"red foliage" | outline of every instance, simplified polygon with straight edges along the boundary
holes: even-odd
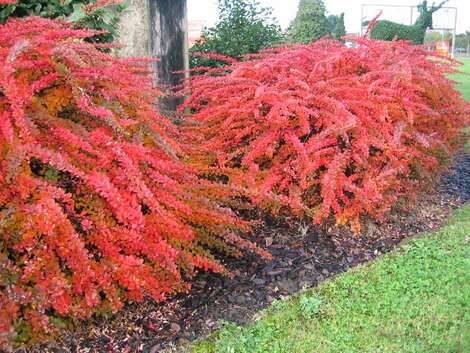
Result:
[[[403,42],[383,42],[357,38],[357,48],[349,48],[336,41],[324,40],[309,45],[269,50],[250,60],[232,64],[189,79],[185,93],[190,95],[180,112],[190,111],[185,129],[193,144],[190,148],[194,165],[205,173],[226,175],[233,185],[247,188],[257,196],[253,198],[262,208],[287,206],[303,215],[311,215],[317,223],[334,214],[338,224],[350,223],[359,232],[361,214],[379,218],[403,197],[415,194],[427,179],[435,175],[456,146],[457,137],[468,116],[468,107],[446,75],[454,70],[449,63],[433,57],[422,48]]]
[[[142,300],[146,295],[160,301],[169,294],[188,288],[187,280],[199,269],[221,272],[225,270],[208,251],[213,247],[236,256],[244,248],[268,256],[250,242],[240,238],[235,232],[248,226],[233,214],[212,200],[230,195],[225,188],[199,180],[194,172],[179,160],[180,148],[171,136],[177,132],[156,110],[155,99],[161,93],[153,87],[144,64],[113,58],[80,39],[95,33],[71,29],[69,25],[40,18],[28,18],[24,20],[10,20],[0,28],[0,345],[21,325],[30,325],[37,332],[48,326],[48,314],[81,318],[103,310],[118,310],[124,300]]]
[[[122,0],[97,0],[96,3],[87,5],[86,8],[87,12],[93,12],[95,9],[107,6],[107,5],[116,4],[120,4],[124,1]],[[17,0],[0,0],[0,5],[7,4],[13,4],[17,3]]]

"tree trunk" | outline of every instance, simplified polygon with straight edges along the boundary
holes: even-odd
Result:
[[[119,51],[119,55],[126,57],[148,57],[160,59],[155,65],[158,82],[171,93],[171,87],[180,84],[185,73],[174,73],[178,71],[183,71],[189,68],[187,32],[187,0],[131,0],[128,8],[121,17],[119,26],[120,42],[127,46]],[[173,97],[162,98],[163,108],[174,111],[181,100]]]

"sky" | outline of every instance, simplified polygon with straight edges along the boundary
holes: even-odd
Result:
[[[324,0],[328,14],[339,14],[345,11],[345,22],[347,33],[356,33],[360,32],[361,17],[361,5],[366,4],[411,5],[418,5],[422,0]],[[207,27],[214,24],[217,18],[217,0],[188,0],[188,16],[190,21],[204,21]],[[264,6],[272,7],[277,18],[281,26],[285,29],[296,15],[297,8],[299,0],[257,0]],[[470,29],[470,0],[450,0],[445,6],[457,8],[457,34]],[[411,13],[409,9],[405,8],[390,8],[383,13],[382,18],[407,23],[415,20],[416,14],[411,18]],[[446,10],[439,13],[435,24],[445,28],[454,26],[455,12]],[[365,7],[365,14],[371,17],[380,10],[376,7]],[[432,0],[427,1],[432,5]],[[437,4],[442,0],[436,0]]]

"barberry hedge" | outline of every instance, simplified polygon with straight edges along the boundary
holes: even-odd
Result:
[[[355,231],[359,232],[361,216],[381,217],[399,201],[408,200],[442,170],[446,162],[458,146],[460,129],[468,122],[468,107],[446,75],[454,70],[451,63],[436,57],[422,48],[403,41],[385,42],[357,38],[353,49],[337,41],[325,39],[312,44],[270,50],[240,62],[231,62],[222,69],[211,69],[189,79],[184,92],[190,96],[179,111],[192,113],[185,117],[185,131],[190,142],[191,163],[204,175],[227,181],[234,186],[246,188],[254,195],[252,199],[263,209],[289,210],[300,216],[311,216],[317,223],[333,216],[338,224],[350,224]]]
[[[124,10],[126,6],[123,0],[0,0],[0,24],[4,23],[8,18],[15,17],[19,17],[38,16],[53,19],[59,19],[66,20],[73,23],[75,28],[85,28],[100,31],[96,36],[85,38],[86,41],[101,43],[108,43],[113,41],[117,36],[117,28],[120,13]]]
[[[251,250],[265,256],[270,256],[237,234],[239,230],[246,230],[248,226],[216,201],[232,195],[225,187],[200,180],[192,169],[180,161],[181,149],[175,139],[178,133],[158,112],[155,102],[160,93],[155,89],[144,62],[120,60],[98,50],[96,45],[82,41],[96,32],[72,29],[69,24],[35,17],[11,20],[0,26],[0,347],[5,346],[20,333],[33,333],[36,337],[50,329],[50,318],[83,318],[95,313],[118,310],[126,300],[139,301],[147,297],[162,301],[167,295],[188,289],[188,280],[200,269],[221,272],[226,270],[211,254],[212,249],[238,256],[242,250]]]

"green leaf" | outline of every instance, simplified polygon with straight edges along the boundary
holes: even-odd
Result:
[[[85,18],[86,16],[85,9],[84,11],[85,5],[83,4],[74,4],[73,7],[73,11],[71,15],[67,18],[67,21],[74,23],[79,21]]]

